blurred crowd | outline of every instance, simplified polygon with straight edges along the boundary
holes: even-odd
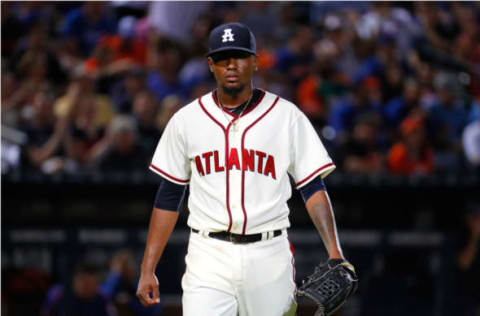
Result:
[[[114,2],[2,2],[2,80],[1,110],[2,118],[2,173],[7,174],[18,170],[38,173],[75,175],[102,172],[145,171],[164,127],[173,113],[184,105],[215,88],[205,57],[210,29],[224,22],[241,21],[251,28],[257,39],[259,70],[254,79],[257,87],[276,93],[293,102],[308,115],[340,170],[353,173],[411,175],[480,170],[480,4],[476,2],[433,3],[333,2],[249,2]]]
[[[149,308],[144,308],[136,297],[136,292],[138,277],[138,265],[133,251],[127,248],[123,248],[115,251],[108,260],[107,264],[98,262],[102,255],[91,256],[91,258],[83,258],[75,263],[68,275],[60,276],[49,273],[46,269],[38,267],[25,267],[21,269],[12,269],[3,271],[6,280],[1,288],[7,292],[2,294],[2,315],[6,315],[75,316],[89,315],[94,316],[157,316],[162,315],[163,308],[162,304]],[[60,282],[54,282],[56,278],[60,278]]]

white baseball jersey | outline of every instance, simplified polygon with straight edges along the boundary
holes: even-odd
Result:
[[[320,175],[324,177],[336,168],[307,117],[293,104],[269,92],[264,92],[258,102],[252,105],[239,117],[224,110],[217,103],[214,93],[210,93],[196,100],[179,110],[170,120],[159,142],[151,164],[150,169],[170,181],[179,184],[190,185],[188,226],[201,231],[226,231],[239,234],[255,234],[290,227],[287,201],[291,195],[291,187],[288,174],[292,176],[298,189]]]

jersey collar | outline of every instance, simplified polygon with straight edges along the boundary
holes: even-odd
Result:
[[[265,95],[265,91],[262,90],[257,88],[254,88],[252,92],[253,94],[249,104],[246,105],[246,109],[242,115],[243,116],[254,109],[261,101]],[[217,90],[212,91],[212,96],[213,100],[217,106],[221,108],[222,107],[218,101]],[[238,114],[237,111],[231,111],[225,108],[224,107],[224,111],[228,114],[234,118],[238,118]],[[245,103],[244,103],[236,108],[243,108],[244,105],[245,107]]]
[[[224,129],[227,129],[232,122],[238,118],[237,116],[231,113],[226,115],[230,111],[225,111],[219,106],[215,96],[214,90],[198,99],[199,104],[207,115]],[[277,96],[273,94],[257,88],[260,92],[258,100],[249,107],[242,115],[239,121],[239,125],[243,126],[247,126],[256,120],[266,112],[274,102]]]

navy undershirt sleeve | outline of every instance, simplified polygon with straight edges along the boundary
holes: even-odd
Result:
[[[326,187],[324,182],[321,176],[317,176],[317,177],[306,185],[299,189],[300,193],[301,194],[304,201],[306,203],[311,196],[318,191],[322,190],[326,191]]]
[[[161,181],[154,202],[154,206],[159,209],[173,211],[179,211],[185,196],[187,189],[187,185],[182,185],[176,184],[165,179],[161,177]]]

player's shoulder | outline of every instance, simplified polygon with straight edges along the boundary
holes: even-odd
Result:
[[[197,98],[192,101],[181,107],[174,115],[180,117],[188,116],[194,114],[198,109],[199,99]]]
[[[298,116],[303,114],[303,112],[299,109],[297,105],[290,101],[276,94],[271,92],[265,91],[265,97],[271,99],[271,100],[275,100],[278,98],[276,105],[277,110],[285,112],[283,113],[289,115],[290,115],[294,118],[298,117]]]
[[[196,117],[200,114],[201,110],[200,106],[199,105],[199,99],[201,98],[197,98],[184,105],[175,112],[170,120],[178,122],[175,124],[178,124],[182,122],[191,122],[191,119]]]

